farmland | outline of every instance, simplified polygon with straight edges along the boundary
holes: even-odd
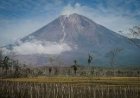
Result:
[[[71,77],[73,76],[65,77],[67,76],[47,77],[41,76],[41,77],[21,78],[12,78],[0,79],[0,98],[139,98],[140,96],[140,78],[138,77]]]
[[[107,66],[102,66],[90,65],[91,60],[91,56],[89,56],[88,61],[88,65],[84,66],[77,63],[77,60],[74,60],[74,65],[64,66],[60,64],[57,65],[56,66],[54,62],[49,63],[52,65],[36,66],[34,66],[22,64],[15,60],[11,59],[10,60],[8,56],[1,58],[0,69],[0,98],[140,98],[140,70],[139,66]]]

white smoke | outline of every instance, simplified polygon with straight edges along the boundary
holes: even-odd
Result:
[[[61,15],[66,15],[68,17],[70,17],[68,16],[74,13],[79,13],[80,14],[82,10],[81,7],[82,6],[78,3],[77,3],[73,6],[70,4],[69,4],[65,7],[64,8],[61,13]]]
[[[38,54],[57,54],[55,55],[60,54],[63,52],[67,51],[71,51],[72,49],[69,45],[65,43],[61,43],[53,42],[45,41],[33,40],[29,42],[27,42],[21,43],[20,41],[20,45],[16,46],[15,45],[11,51],[7,49],[3,49],[6,50],[4,51],[8,53],[13,52],[17,54],[23,55]]]
[[[116,32],[117,33],[118,33],[127,37],[133,38],[134,37],[130,34],[129,33],[129,28],[132,28],[134,26],[139,26],[140,24],[140,22],[133,16],[138,16],[137,14],[140,14],[138,13],[135,14],[137,15],[135,15],[131,13],[127,12],[127,15],[124,15],[124,10],[120,10],[116,11],[117,10],[113,8],[109,9],[104,8],[101,4],[100,7],[98,4],[98,8],[91,7],[84,5],[83,5],[79,3],[75,3],[75,5],[70,4],[66,5],[60,13],[62,15],[66,15],[68,18],[71,14],[75,13],[85,16],[91,19],[97,23],[102,25]],[[124,31],[122,32],[117,32],[119,31]],[[109,0],[105,0],[107,1]],[[109,4],[110,6],[110,3]],[[115,24],[112,24],[113,23]]]

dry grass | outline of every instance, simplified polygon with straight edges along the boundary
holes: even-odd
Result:
[[[30,78],[15,78],[5,79],[1,79],[2,81],[6,81],[21,82],[32,82],[36,83],[34,82],[41,83],[64,83],[79,84],[94,84],[98,85],[96,84],[107,85],[131,85],[140,86],[140,78],[138,77],[32,77]]]
[[[140,98],[140,78],[136,77],[34,77],[30,78],[25,78],[5,79],[0,79],[0,98]]]

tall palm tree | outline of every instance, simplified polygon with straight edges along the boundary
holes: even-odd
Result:
[[[89,67],[92,61],[93,57],[89,54],[88,61],[88,62]]]
[[[88,67],[89,75],[91,70],[89,69],[91,69],[90,66],[91,63],[93,59],[93,58],[89,53],[88,60]]]

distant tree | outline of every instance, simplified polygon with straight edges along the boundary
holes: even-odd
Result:
[[[115,66],[117,62],[116,62],[118,54],[124,49],[118,48],[116,48],[112,50],[108,53],[108,55],[110,58],[110,65],[113,69],[113,75],[114,73],[114,64]]]
[[[51,75],[52,69],[52,67],[49,67],[49,75]]]
[[[74,65],[72,67],[74,71],[74,72],[76,76],[77,70],[77,60],[74,60]]]
[[[58,73],[58,68],[56,67],[54,67],[54,75],[57,75]]]
[[[18,78],[20,75],[20,68],[18,60],[16,61],[14,61],[14,66],[15,70],[14,77]]]
[[[16,57],[16,53],[14,52],[10,52],[9,55],[11,63],[11,70],[14,71],[14,67],[16,62],[14,59]]]
[[[43,71],[39,69],[37,75],[40,76],[43,74]]]
[[[54,61],[54,57],[49,57],[49,59],[48,60],[51,65],[52,66],[53,66]],[[52,69],[53,68],[51,67],[48,68],[49,74],[50,75],[51,75]]]
[[[9,65],[9,57],[7,56],[6,55],[3,61],[4,67],[3,68],[5,69],[5,73],[7,76],[7,72],[10,66]]]
[[[91,63],[93,59],[93,58],[89,53],[88,60],[88,65],[90,66]]]
[[[88,68],[89,73],[90,75],[91,71],[90,65],[93,59],[93,58],[89,53],[88,58]],[[93,71],[94,71],[94,70],[93,69]]]
[[[29,68],[25,68],[25,75],[27,78],[29,74],[30,76],[31,72],[31,69]]]
[[[3,63],[3,57],[2,50],[0,50],[0,68],[1,70],[0,71],[2,71]]]

